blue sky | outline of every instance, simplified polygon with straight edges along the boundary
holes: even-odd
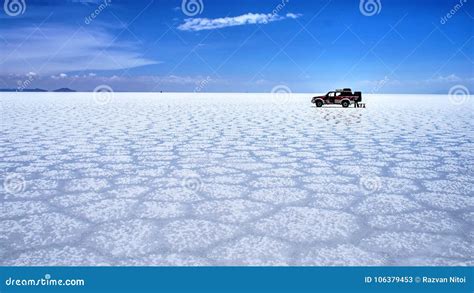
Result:
[[[89,0],[49,1],[15,0],[25,7],[18,15],[4,7],[0,15],[0,88],[42,88],[51,89],[66,87],[82,91],[90,91],[102,84],[110,85],[115,91],[140,91],[269,92],[276,86],[283,85],[295,92],[323,92],[342,86],[377,93],[447,93],[453,85],[462,85],[474,91],[474,40],[473,36],[474,4],[468,0],[345,0],[304,1],[300,0],[223,1],[205,0],[180,0],[106,1]],[[191,10],[193,3],[198,7],[196,11]]]

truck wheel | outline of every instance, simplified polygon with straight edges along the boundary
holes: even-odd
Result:
[[[315,102],[317,108],[318,107],[322,107],[323,106],[323,102],[320,100],[318,100]]]
[[[350,102],[346,100],[341,102],[342,107],[347,108],[350,104]]]

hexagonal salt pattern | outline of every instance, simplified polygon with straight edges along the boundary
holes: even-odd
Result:
[[[450,104],[447,96],[366,95],[367,109],[331,107],[316,109],[309,104],[310,95],[293,95],[291,101],[281,102],[266,94],[164,94],[116,93],[107,105],[97,105],[90,94],[57,94],[1,93],[0,164],[0,265],[292,265],[473,265],[474,173],[473,100],[458,106]]]

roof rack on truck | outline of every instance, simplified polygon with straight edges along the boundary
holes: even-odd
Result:
[[[342,89],[336,89],[336,92],[352,92],[351,88],[344,88]]]

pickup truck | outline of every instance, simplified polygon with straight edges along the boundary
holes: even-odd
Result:
[[[355,108],[362,100],[362,95],[360,91],[352,92],[351,88],[345,88],[343,89],[337,89],[333,91],[328,92],[325,96],[316,96],[312,98],[311,102],[315,104],[317,107],[321,107],[326,104],[338,104],[342,105],[342,107],[346,108],[353,104]]]

